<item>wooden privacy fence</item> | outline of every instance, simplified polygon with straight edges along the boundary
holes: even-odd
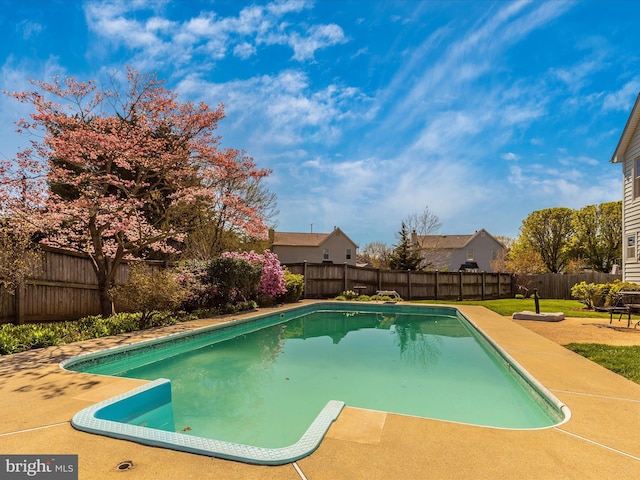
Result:
[[[513,296],[512,275],[507,273],[433,272],[398,271],[356,267],[349,265],[300,263],[286,265],[292,273],[305,275],[304,298],[330,298],[340,295],[343,291],[356,289],[362,294],[373,295],[382,290],[394,290],[405,300],[427,299],[440,300],[484,299],[508,298]]]
[[[596,272],[586,272],[578,274],[552,274],[552,273],[537,275],[516,275],[514,278],[515,292],[525,294],[527,293],[532,294],[534,288],[538,290],[538,294],[541,298],[558,299],[572,299],[571,293],[571,289],[575,284],[583,282],[599,284],[604,283],[611,283],[622,278],[620,274],[611,274]]]
[[[357,267],[345,264],[322,264],[301,263],[286,265],[291,272],[305,276],[304,298],[332,298],[347,290],[357,290],[363,294],[372,295],[381,290],[395,290],[403,299],[410,300],[424,299],[449,300],[511,298],[517,293],[525,293],[521,286],[532,292],[536,287],[541,298],[571,299],[571,286],[583,281],[590,283],[607,283],[622,278],[618,275],[594,273],[573,274],[554,274],[517,276],[507,273],[431,272],[393,271]],[[89,258],[85,255],[58,249],[44,247],[33,274],[13,296],[0,287],[0,323],[14,322],[18,323],[42,321],[71,320],[100,313],[97,281]],[[129,265],[124,262],[117,272],[116,284],[124,284],[129,277]],[[153,268],[163,268],[165,262],[146,262]]]
[[[26,323],[39,321],[72,320],[100,313],[100,306],[97,281],[90,259],[85,255],[79,253],[42,246],[42,251],[34,268],[34,273],[12,296],[0,286],[0,323]],[[125,262],[119,268],[116,277],[116,284],[124,284],[129,277],[129,265]],[[148,262],[152,268],[161,268],[163,262]]]

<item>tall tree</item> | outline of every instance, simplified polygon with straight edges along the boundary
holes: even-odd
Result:
[[[586,266],[596,271],[609,273],[615,263],[620,263],[622,256],[622,201],[604,203],[597,205],[586,206],[574,212],[573,220],[574,236],[572,240],[572,248],[575,256],[582,258]]]
[[[268,190],[264,184],[264,177],[255,178],[251,174],[255,169],[255,165],[251,159],[238,151],[235,170],[223,178],[217,179],[215,184],[210,184],[209,188],[220,193],[215,202],[206,209],[202,210],[198,218],[196,228],[187,237],[183,254],[185,258],[191,259],[195,258],[205,260],[214,258],[226,251],[245,250],[265,250],[267,243],[245,233],[241,226],[246,222],[251,222],[255,212],[259,213],[264,222],[268,224],[271,228],[275,228],[277,212],[277,196]],[[250,215],[230,204],[229,199],[234,199],[244,205]]]
[[[392,251],[389,256],[389,268],[396,270],[419,270],[423,260],[420,254],[420,251],[417,245],[412,242],[411,236],[404,221],[401,223],[401,229],[397,235],[399,242]]]
[[[557,207],[532,212],[522,223],[520,230],[520,236],[517,241],[520,248],[531,250],[539,255],[548,271],[552,273],[561,272],[571,258],[570,245],[569,243],[574,233],[573,222],[573,209]]]
[[[381,241],[367,243],[359,252],[359,257],[371,264],[375,268],[380,269],[384,269],[388,268],[389,258],[392,249],[385,243]]]
[[[442,263],[447,255],[439,246],[440,241],[435,236],[442,225],[438,217],[426,206],[423,211],[410,214],[406,216],[403,220],[408,230],[412,236],[412,241],[422,257],[421,266],[424,269],[431,268],[436,262]]]
[[[407,228],[410,232],[414,232],[419,236],[417,237],[436,234],[442,225],[438,216],[431,212],[427,205],[423,211],[411,214],[404,218],[403,220]]]
[[[124,259],[153,252],[175,252],[201,211],[223,204],[228,211],[229,222],[249,236],[266,237],[266,227],[256,208],[247,206],[241,197],[217,187],[240,169],[247,178],[257,179],[268,175],[269,171],[258,169],[236,150],[220,148],[215,132],[219,121],[224,118],[224,105],[213,109],[203,103],[179,102],[176,93],[167,89],[155,75],[144,75],[128,68],[126,89],[113,82],[112,88],[99,89],[96,83],[57,78],[51,83],[31,81],[40,91],[18,92],[9,95],[35,108],[30,119],[18,121],[19,131],[40,135],[32,143],[32,148],[19,153],[15,160],[0,165],[0,210],[47,234],[46,243],[87,253],[91,259],[98,283],[102,314],[112,313],[111,289],[118,269]],[[15,195],[19,189],[30,195]]]

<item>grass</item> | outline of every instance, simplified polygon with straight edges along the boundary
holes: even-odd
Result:
[[[640,384],[640,346],[617,346],[598,344],[582,344],[572,343],[564,346],[567,348],[598,364],[635,382]]]
[[[508,298],[510,299],[462,301],[417,301],[414,303],[445,303],[459,305],[476,305],[485,307],[503,316],[511,316],[513,313],[523,311],[535,311],[535,304],[533,298],[523,299]],[[608,314],[586,310],[584,304],[576,300],[540,299],[539,304],[541,313],[562,312],[568,317],[589,318],[608,318]]]

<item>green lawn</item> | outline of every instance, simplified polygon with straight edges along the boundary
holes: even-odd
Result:
[[[421,301],[417,301],[414,303],[446,303],[458,305],[476,305],[483,306],[501,315],[510,316],[515,312],[525,311],[535,311],[535,304],[533,298],[525,299],[518,299],[511,298],[507,299],[468,301],[433,301],[429,300]],[[557,312],[562,312],[568,317],[591,318],[607,318],[609,314],[585,310],[584,304],[576,300],[539,299],[540,312],[544,313]]]
[[[617,346],[597,344],[579,344],[573,343],[564,346],[567,348],[602,366],[635,382],[640,384],[640,346]]]

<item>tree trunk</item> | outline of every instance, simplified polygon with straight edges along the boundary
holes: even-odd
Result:
[[[113,301],[111,295],[109,291],[109,285],[105,285],[101,283],[99,287],[100,308],[102,317],[107,318],[115,313],[114,308]]]

